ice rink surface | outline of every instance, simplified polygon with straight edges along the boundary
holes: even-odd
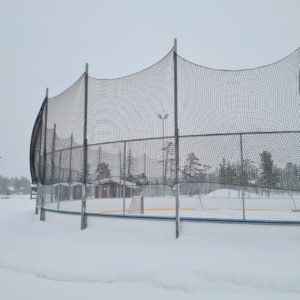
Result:
[[[243,219],[243,205],[245,209],[245,220],[280,221],[300,221],[300,195],[298,192],[276,191],[271,191],[269,194],[265,193],[244,192],[244,205],[242,198],[242,191],[230,189],[220,189],[207,194],[197,195],[180,195],[180,217],[197,218],[226,219],[232,219],[239,220]],[[175,217],[175,196],[167,196],[163,197],[155,196],[145,196],[143,201],[144,215],[150,216]],[[87,198],[87,212],[91,213],[110,214],[123,214],[123,198]],[[73,201],[65,200],[59,202],[59,209],[69,211],[81,212],[81,201],[75,200]],[[135,214],[128,212],[132,202],[132,198],[125,198],[125,214]],[[52,202],[48,201],[46,207],[53,209],[57,209],[57,201]]]
[[[0,271],[1,299],[91,299],[264,299],[300,299],[300,237],[262,235],[261,228],[257,226],[258,234],[249,236],[246,230],[244,234],[240,224],[233,225],[241,227],[240,233],[235,235],[212,235],[210,230],[197,235],[183,235],[177,241],[172,237],[167,238],[160,235],[138,233],[133,231],[127,233],[102,229],[89,228],[83,231],[70,229],[61,225],[45,222],[40,222],[34,214],[34,202],[26,196],[0,200]]]

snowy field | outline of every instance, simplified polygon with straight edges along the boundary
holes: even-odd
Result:
[[[151,234],[128,233],[91,228],[82,231],[69,229],[52,223],[38,221],[34,214],[34,202],[27,197],[16,197],[8,200],[0,199],[0,289],[1,299],[73,299],[233,299],[300,299],[300,236],[286,235],[270,236],[262,234],[264,226],[250,227],[259,234],[249,236],[246,229],[244,234],[228,235],[221,232],[217,235],[212,235],[208,224],[198,225],[208,229],[197,235],[184,235],[178,240]],[[245,225],[232,225],[241,227],[241,233]]]

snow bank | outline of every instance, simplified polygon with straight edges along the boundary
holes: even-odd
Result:
[[[0,256],[0,268],[1,296],[5,299],[82,299],[82,297],[115,299],[119,298],[144,299],[195,299],[201,297],[208,299],[300,299],[300,263],[298,258],[300,249],[300,236],[281,238],[265,234],[262,238],[261,234],[248,236],[248,230],[244,230],[244,235],[229,236],[215,235],[210,231],[207,223],[201,235],[184,235],[178,240],[160,235],[112,231],[104,228],[89,228],[83,231],[70,229],[56,224],[38,221],[34,214],[34,203],[26,199],[14,199],[0,201],[0,235],[1,239]],[[234,225],[239,227],[242,233],[243,225]],[[255,227],[259,233],[262,228]]]

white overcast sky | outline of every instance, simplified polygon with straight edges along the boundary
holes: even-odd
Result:
[[[84,63],[88,62],[91,76],[99,78],[111,78],[133,73],[147,67],[160,59],[171,49],[174,37],[178,37],[178,54],[196,63],[216,68],[234,69],[255,67],[273,62],[289,54],[300,46],[300,0],[294,0],[226,0],[197,0],[199,1],[153,0],[96,1],[86,0],[76,1],[52,0],[44,1],[0,0],[0,157],[0,174],[7,176],[30,176],[29,167],[29,148],[32,128],[38,111],[45,95],[45,88],[49,87],[50,98],[60,93],[75,81],[84,70]]]

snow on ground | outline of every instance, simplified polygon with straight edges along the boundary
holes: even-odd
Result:
[[[34,202],[27,197],[16,197],[9,200],[0,199],[0,289],[1,299],[83,299],[161,299],[233,299],[300,299],[300,239],[284,238],[256,238],[244,236],[220,237],[206,235],[196,236],[183,236],[177,240],[151,234],[123,233],[89,228],[83,231],[74,231],[58,225],[39,221],[34,214]]]

